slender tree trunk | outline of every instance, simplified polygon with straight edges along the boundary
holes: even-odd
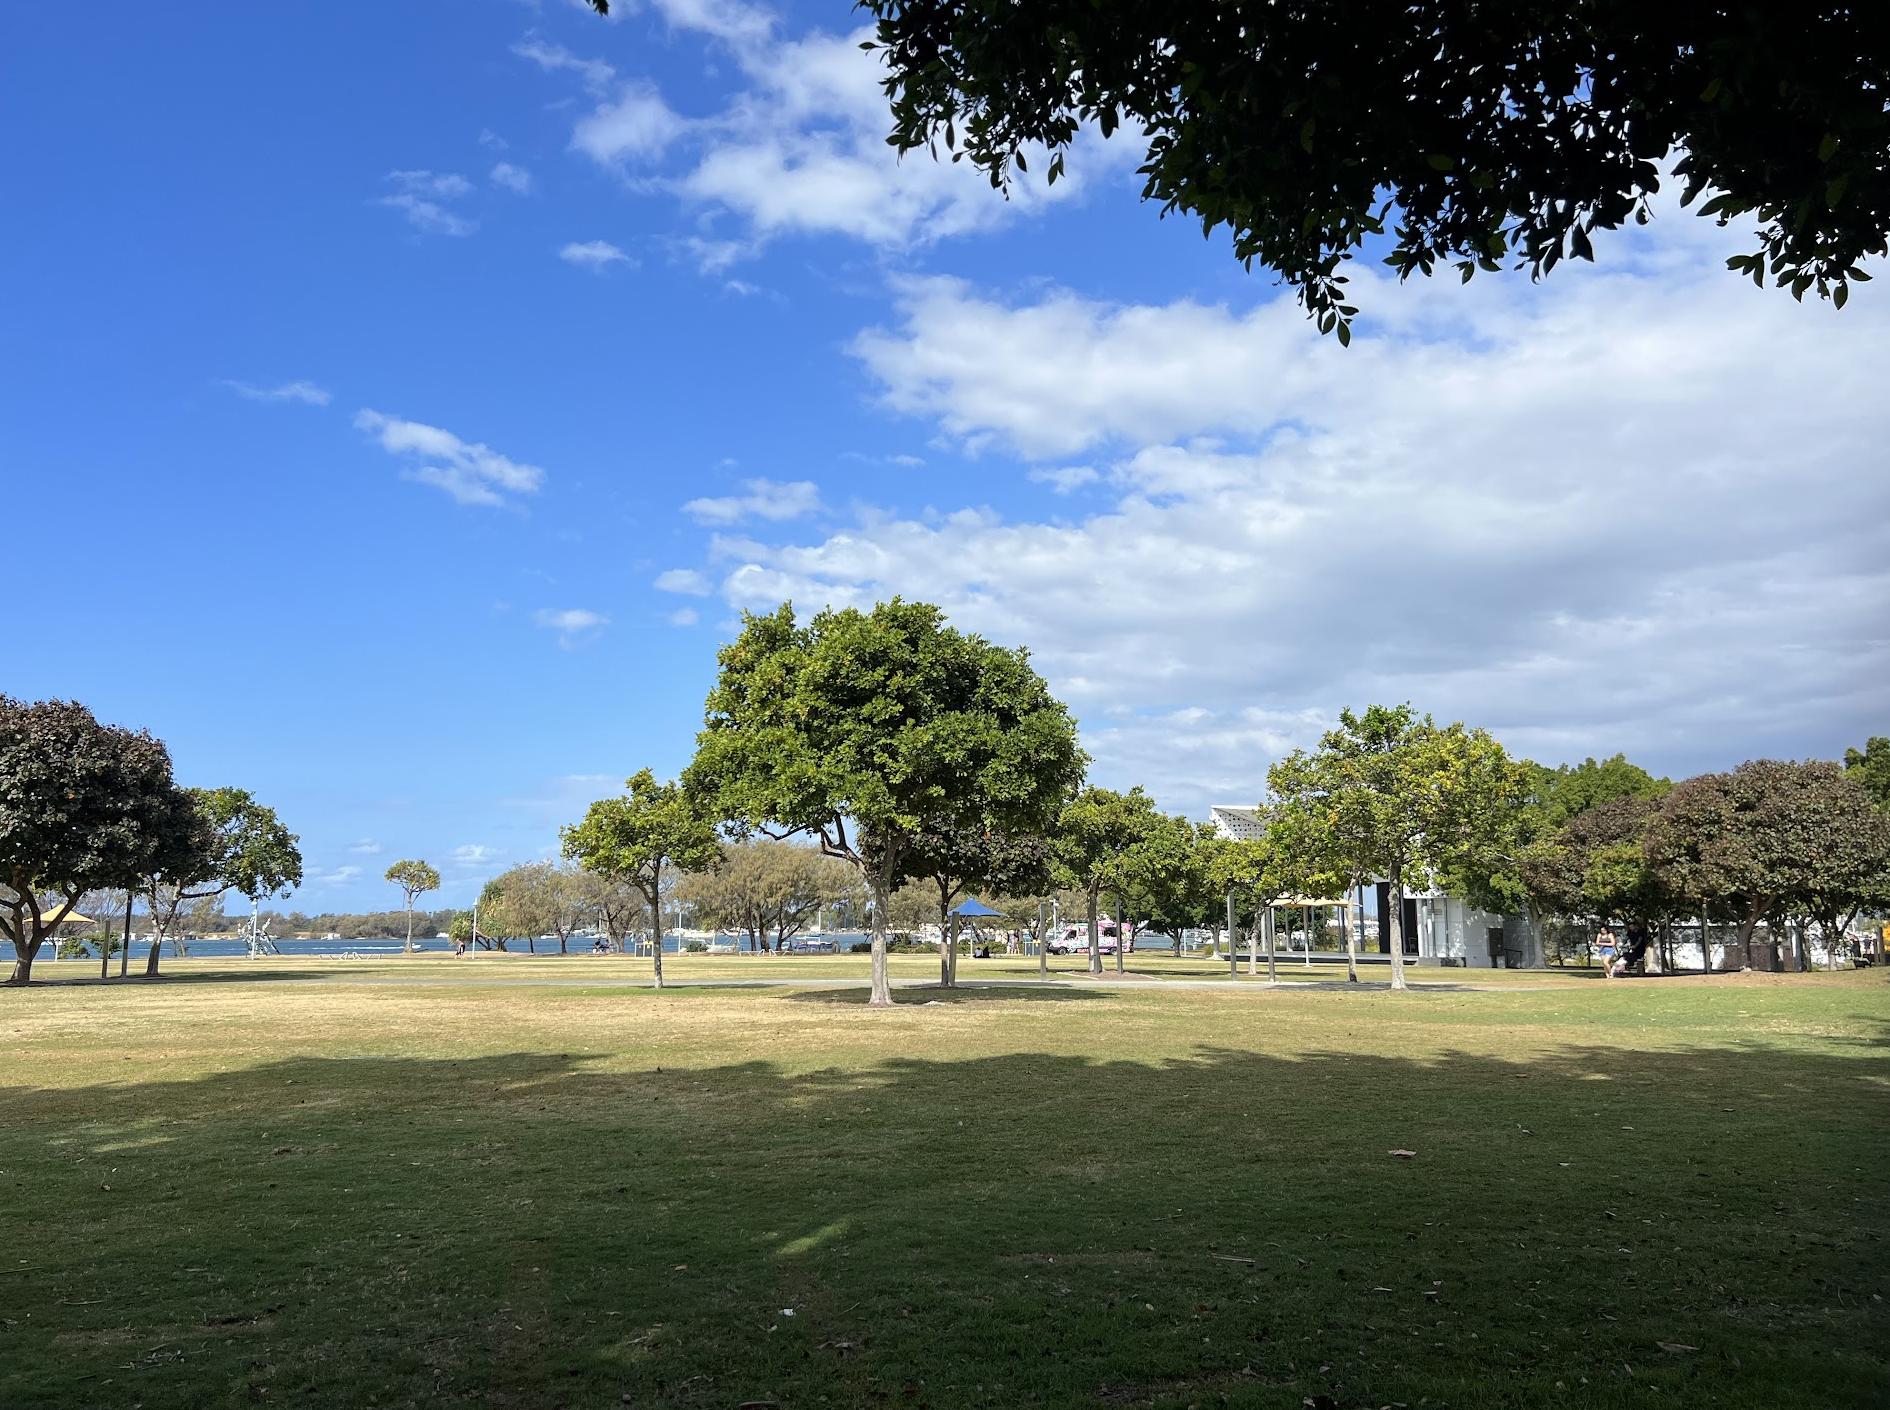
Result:
[[[161,946],[161,942],[154,941],[151,945],[148,954],[144,977],[149,978],[159,977],[159,961]]]
[[[406,938],[402,954],[410,954],[414,952],[413,933],[413,904],[410,897],[406,908],[407,916],[407,925]]]
[[[1357,926],[1353,924],[1349,905],[1341,910],[1340,920],[1346,943],[1347,957],[1348,983],[1359,983],[1357,952]],[[1362,907],[1359,915],[1362,920]]]
[[[950,988],[955,986],[955,963],[958,928],[957,917],[948,915],[941,929],[940,959],[941,963],[941,987]]]
[[[869,1007],[890,1007],[893,1003],[890,987],[887,960],[887,927],[889,904],[889,889],[882,877],[869,872],[866,877],[874,902],[873,909],[870,958],[871,982]]]
[[[1238,980],[1238,952],[1234,892],[1230,887],[1226,897],[1226,928],[1228,936],[1230,967],[1230,979]],[[1218,936],[1217,934],[1216,955],[1218,959]]]
[[[1255,924],[1250,927],[1248,934],[1248,973],[1250,977],[1259,974],[1259,957],[1258,950],[1260,933],[1271,917],[1270,907],[1263,907],[1260,914],[1256,916]]]
[[[1264,909],[1267,965],[1267,976],[1269,984],[1277,984],[1277,938],[1276,923],[1270,902]]]
[[[664,986],[663,965],[663,949],[662,910],[660,902],[660,860],[652,875],[651,887],[646,896],[650,904],[652,918],[653,960],[653,975],[654,987],[660,991]]]
[[[1407,988],[1403,947],[1403,899],[1401,867],[1395,865],[1390,869],[1387,906],[1389,912],[1388,927],[1392,989],[1400,992]],[[1387,923],[1387,918],[1381,918],[1381,924]]]
[[[1124,974],[1126,939],[1124,933],[1124,914],[1122,906],[1118,900],[1115,917],[1116,923],[1115,969],[1118,975]]]
[[[1040,979],[1048,979],[1048,959],[1047,936],[1048,924],[1047,907],[1041,900],[1038,908],[1036,934],[1038,953]]]
[[[1089,959],[1088,972],[1095,977],[1103,973],[1100,954],[1100,884],[1091,886],[1088,895],[1088,917],[1087,928]]]

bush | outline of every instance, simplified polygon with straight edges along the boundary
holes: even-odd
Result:
[[[870,954],[873,944],[869,941],[853,942],[849,947],[849,953],[856,954]]]
[[[684,948],[685,953],[705,954],[709,951],[707,942],[699,940],[690,940],[685,943]]]

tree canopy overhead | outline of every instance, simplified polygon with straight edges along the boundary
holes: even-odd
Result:
[[[986,830],[1014,836],[1046,832],[1081,779],[1084,762],[1073,720],[1022,651],[1003,648],[948,626],[937,607],[894,599],[868,610],[827,610],[801,626],[788,603],[766,616],[747,615],[740,636],[721,651],[719,677],[705,704],[705,722],[686,779],[738,833],[811,835],[825,852],[857,865],[874,901],[872,1003],[892,1002],[885,964],[885,913],[894,888],[915,874],[925,834]]]
[[[1665,165],[1701,215],[1756,226],[1756,248],[1727,261],[1736,272],[1843,303],[1865,257],[1884,254],[1890,223],[1890,6],[1819,0],[1788,6],[1689,0],[1525,0],[1497,7],[1438,0],[1372,0],[1346,5],[1227,0],[1188,5],[1149,0],[862,0],[875,17],[892,113],[891,144],[903,152],[942,145],[1005,187],[1036,152],[1054,183],[1079,132],[1090,126],[1146,143],[1143,197],[1229,231],[1237,258],[1278,271],[1321,325],[1347,342],[1352,314],[1343,268],[1373,236],[1390,240],[1386,262],[1404,277],[1450,263],[1465,278],[1513,264],[1541,277],[1564,258],[1594,259],[1592,234],[1646,220]]]

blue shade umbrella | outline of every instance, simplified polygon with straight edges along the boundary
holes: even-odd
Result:
[[[967,917],[979,918],[1000,917],[1003,913],[987,906],[974,898],[969,898],[954,909],[950,914]]]

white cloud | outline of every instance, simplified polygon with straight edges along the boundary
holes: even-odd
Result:
[[[568,609],[542,609],[534,613],[533,620],[538,627],[558,633],[559,645],[567,648],[592,638],[608,624],[610,619],[602,614],[588,609],[572,608]]]
[[[457,868],[469,868],[483,865],[491,861],[497,854],[496,848],[483,844],[464,844],[455,848],[451,855],[452,864]]]
[[[261,387],[235,380],[225,379],[222,383],[246,399],[269,403],[296,402],[316,406],[327,406],[332,397],[327,390],[312,382],[301,380],[284,383],[271,387]]]
[[[1072,466],[1034,469],[1028,474],[1031,480],[1047,484],[1058,494],[1068,494],[1081,487],[1094,483],[1100,478],[1098,473],[1091,465]]]
[[[585,87],[595,92],[603,92],[615,80],[615,68],[603,60],[582,58],[562,46],[537,39],[528,39],[513,46],[513,53],[531,61],[547,72],[568,71],[576,74]]]
[[[671,625],[680,628],[686,628],[697,624],[700,619],[700,613],[693,607],[682,607],[669,612],[664,619]]]
[[[344,865],[339,867],[315,869],[305,877],[305,884],[323,887],[345,885],[361,877],[364,869],[356,865]]]
[[[1127,165],[1129,143],[1118,152],[1086,133],[1069,156],[1069,174],[1053,188],[1027,175],[1002,194],[968,162],[936,161],[928,151],[900,157],[885,141],[891,123],[882,89],[883,55],[861,51],[871,26],[840,34],[814,32],[792,40],[776,38],[773,15],[761,7],[704,0],[655,0],[655,9],[676,29],[698,32],[729,48],[741,85],[720,113],[684,118],[647,79],[624,79],[610,66],[535,39],[515,49],[549,71],[571,71],[600,101],[574,128],[571,146],[614,170],[638,166],[640,190],[671,190],[705,213],[708,223],[731,220],[740,230],[705,229],[680,243],[705,273],[720,274],[776,237],[791,234],[838,234],[879,246],[908,247],[997,225],[1080,193],[1084,170]],[[680,143],[689,153],[685,166],[662,170],[661,161]],[[1027,150],[1038,173],[1048,164],[1044,153]]]
[[[543,483],[544,471],[538,466],[512,461],[481,443],[467,442],[445,429],[364,409],[355,416],[355,427],[373,436],[387,453],[419,464],[402,472],[406,478],[441,489],[463,505],[499,506],[509,502],[507,496],[535,493]]]
[[[361,839],[346,849],[351,853],[361,855],[378,855],[384,848],[379,841],[372,839]]]
[[[773,17],[766,9],[734,0],[652,0],[652,7],[664,16],[673,27],[697,31],[739,47],[753,46],[767,39],[771,34],[774,22]]]
[[[505,139],[488,128],[482,128],[478,137],[480,145],[492,151],[506,151],[509,146]]]
[[[717,539],[730,606],[865,604],[899,593],[939,603],[957,623],[1026,646],[1082,717],[1101,780],[1150,782],[1171,807],[1258,796],[1269,760],[1312,737],[1340,706],[1402,701],[1493,728],[1516,750],[1555,760],[1624,749],[1662,770],[1720,767],[1751,755],[1830,753],[1876,724],[1890,667],[1890,575],[1877,527],[1890,519],[1890,407],[1874,387],[1890,328],[1890,305],[1804,306],[1726,276],[1712,252],[1676,272],[1658,244],[1630,253],[1660,276],[1563,269],[1539,288],[1519,280],[1411,284],[1360,276],[1358,301],[1373,315],[1348,351],[1317,335],[1283,294],[1247,310],[1101,303],[1058,290],[1012,305],[951,283],[908,287],[900,325],[858,345],[892,407],[933,421],[964,443],[1046,460],[1103,448],[1096,465],[1040,467],[1047,483],[1090,484],[1106,501],[1077,520],[1015,521],[979,508],[913,518],[872,512],[848,529],[786,545]]]
[[[711,590],[709,582],[704,574],[694,569],[672,569],[661,573],[653,582],[657,590],[670,593],[699,596],[707,596]]]
[[[726,525],[753,518],[779,522],[802,517],[817,511],[820,506],[818,487],[811,481],[783,482],[760,478],[742,480],[742,494],[733,496],[693,499],[682,506],[684,512],[704,524]]]
[[[873,245],[907,246],[992,227],[1078,193],[1085,155],[1071,155],[1072,176],[1051,188],[1029,179],[1016,182],[1007,199],[967,162],[936,161],[925,151],[900,157],[885,141],[891,123],[882,89],[883,59],[858,47],[873,31],[867,26],[845,35],[818,34],[737,53],[751,85],[720,118],[705,128],[709,138],[694,169],[680,179],[679,188],[688,198],[738,217],[759,240],[790,233],[841,234]]]
[[[572,135],[572,146],[601,164],[615,166],[627,161],[647,161],[660,156],[685,130],[688,124],[670,108],[654,88],[643,84],[625,84],[614,99],[600,103],[593,112],[578,122]]]
[[[400,211],[414,228],[423,232],[458,237],[468,236],[477,229],[477,223],[450,209],[443,203],[461,198],[471,192],[472,184],[456,173],[436,173],[425,170],[397,170],[388,173],[386,179],[398,188],[393,194],[379,198],[378,204]]]
[[[490,168],[489,177],[493,184],[520,195],[529,194],[533,185],[532,176],[528,169],[510,162],[501,161]]]
[[[629,256],[614,244],[601,240],[568,243],[559,250],[559,258],[568,263],[599,271],[616,262],[631,262]]]
[[[471,193],[473,185],[464,177],[456,173],[437,173],[425,170],[397,170],[389,172],[386,179],[397,184],[400,188],[415,195],[441,199],[456,199]]]

